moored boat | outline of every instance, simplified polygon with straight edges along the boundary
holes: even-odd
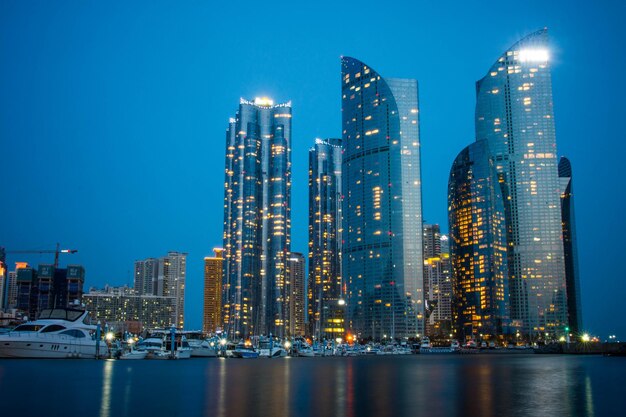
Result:
[[[96,340],[96,334],[97,326],[90,324],[88,312],[84,310],[69,308],[56,308],[54,309],[44,309],[37,320],[20,325],[7,333],[0,336],[0,357],[9,358],[92,358],[108,356],[108,348],[104,341]]]
[[[232,356],[236,358],[250,359],[259,357],[259,353],[250,343],[246,343],[240,342],[232,352]]]

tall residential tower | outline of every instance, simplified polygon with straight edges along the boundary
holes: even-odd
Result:
[[[281,338],[289,334],[287,264],[290,251],[291,133],[291,102],[275,105],[271,99],[258,98],[253,101],[241,99],[236,117],[231,119],[226,134],[226,154],[224,210],[224,273],[223,300],[225,329],[232,338],[273,333]]]
[[[418,85],[415,79],[385,79],[372,68],[355,58],[341,57],[342,129],[343,151],[342,179],[343,199],[343,242],[342,276],[347,286],[348,327],[356,333],[355,337],[372,339],[414,337],[424,332],[422,226],[419,121],[418,114]]]
[[[203,331],[205,334],[214,333],[218,330],[222,329],[222,293],[223,271],[223,249],[219,248],[214,248],[214,257],[204,257],[204,297],[203,320]]]
[[[341,207],[342,186],[341,181],[342,158],[341,139],[316,139],[315,144],[309,151],[309,271],[308,304],[309,333],[317,339],[342,337],[345,330],[343,325],[345,305],[342,288],[341,261],[342,238]]]
[[[561,195],[558,172],[550,64],[550,54],[547,30],[542,29],[523,38],[500,56],[483,78],[476,83],[477,100],[475,117],[476,129],[476,143],[465,149],[456,159],[451,172],[449,203],[450,230],[457,230],[452,238],[454,271],[457,281],[466,274],[463,244],[477,245],[478,252],[485,251],[485,261],[498,271],[500,252],[506,248],[507,279],[510,295],[510,312],[511,324],[515,330],[531,338],[547,334],[551,337],[563,334],[568,324],[565,262],[561,221]],[[476,259],[472,267],[489,274],[486,263],[481,269],[480,259]],[[499,235],[504,224],[506,238],[503,242]]]
[[[567,299],[567,303],[568,321],[571,331],[575,334],[582,332],[582,314],[578,262],[574,208],[574,193],[571,163],[567,158],[561,157],[558,167],[561,193],[561,209],[563,236],[565,269],[566,273]]]

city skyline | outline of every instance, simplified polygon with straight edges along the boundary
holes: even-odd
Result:
[[[132,283],[132,260],[171,250],[188,251],[187,282],[190,294],[201,294],[202,260],[214,246],[221,246],[220,184],[222,164],[209,157],[209,151],[223,157],[223,125],[238,97],[272,96],[276,101],[292,99],[296,118],[308,116],[294,130],[294,191],[300,200],[306,200],[306,151],[314,137],[335,137],[340,133],[337,96],[337,57],[343,53],[361,57],[382,73],[420,79],[420,101],[424,108],[421,115],[425,221],[446,225],[445,196],[448,170],[455,154],[473,139],[473,80],[478,79],[496,56],[524,34],[548,25],[555,45],[553,74],[559,153],[571,159],[575,170],[578,247],[585,327],[601,335],[624,325],[610,320],[610,311],[618,309],[618,301],[593,287],[601,277],[617,294],[619,274],[611,274],[609,267],[594,265],[599,253],[594,244],[598,221],[605,232],[623,230],[624,224],[607,185],[596,184],[602,174],[613,188],[617,154],[592,149],[578,150],[588,143],[604,143],[604,149],[611,149],[605,121],[592,124],[581,116],[591,112],[590,120],[608,120],[618,106],[615,92],[598,100],[599,89],[587,90],[574,88],[591,73],[586,64],[597,60],[605,71],[614,71],[613,66],[587,43],[579,46],[583,34],[592,36],[591,29],[585,27],[588,17],[568,11],[561,22],[557,10],[549,7],[535,17],[519,16],[504,31],[487,29],[462,40],[458,28],[434,44],[445,49],[455,45],[467,64],[455,80],[433,77],[434,71],[453,73],[439,64],[440,52],[419,44],[403,51],[413,59],[383,49],[385,38],[372,45],[360,44],[343,31],[336,47],[312,52],[313,60],[297,55],[280,63],[292,63],[304,76],[298,82],[285,76],[278,64],[265,65],[247,82],[226,79],[227,91],[208,88],[205,80],[197,93],[191,93],[190,84],[166,73],[178,67],[168,66],[133,86],[131,82],[122,82],[123,90],[98,95],[97,105],[113,121],[107,122],[81,109],[99,89],[91,88],[73,98],[58,89],[76,84],[78,88],[99,79],[110,85],[103,73],[86,59],[67,79],[62,72],[77,58],[71,48],[60,54],[60,64],[40,74],[37,64],[21,72],[28,60],[7,43],[2,46],[3,56],[17,54],[2,71],[3,78],[20,81],[6,86],[1,105],[5,115],[0,128],[6,163],[2,186],[7,203],[2,210],[2,243],[8,250],[46,247],[57,241],[80,250],[73,259],[62,261],[86,265],[86,286]],[[144,132],[137,121],[151,116],[166,119],[171,108],[182,107],[189,94],[199,109],[183,115],[176,111],[172,122]],[[294,201],[294,251],[306,253],[306,203]],[[181,83],[182,89],[167,89],[168,103],[150,102],[150,95],[141,91],[164,77],[174,85]],[[152,195],[160,183],[174,191],[177,182],[167,178],[180,176],[193,185],[181,185],[179,198],[165,203]],[[31,111],[28,89],[23,96],[17,89],[31,78],[44,94]],[[201,300],[187,297],[188,318],[195,329],[201,326]],[[4,25],[3,34],[8,34],[24,18],[26,9],[4,6],[12,21]],[[180,77],[189,76],[196,81],[219,77],[219,73],[192,70],[191,64],[180,72]],[[113,60],[112,74],[118,78],[127,73],[136,81],[139,67],[127,68]],[[118,113],[111,107],[128,93],[133,117]],[[52,36],[52,46],[66,41],[82,50],[75,40],[67,39],[72,33],[72,24],[66,31]],[[10,270],[14,261],[26,260],[33,264],[50,262],[49,257],[8,257]],[[587,105],[584,112],[577,107],[586,102],[607,104],[605,115]],[[87,37],[106,55],[112,53],[99,36]],[[147,219],[177,219],[179,215],[186,218],[155,228]],[[48,29],[39,29],[31,37],[14,42],[18,45],[29,45]],[[35,63],[46,63],[51,58],[33,47]],[[607,32],[619,30],[610,24],[607,30],[594,33],[595,39],[608,39]],[[609,12],[594,10],[600,21],[614,22]],[[30,160],[35,174],[26,175],[18,169]],[[620,77],[607,77],[615,90],[624,87]],[[463,90],[457,106],[447,88]],[[306,66],[319,61],[318,76],[304,70]],[[133,160],[125,155],[141,155],[137,171],[131,169]],[[611,254],[619,249],[613,239],[604,247]],[[59,95],[62,104],[54,111],[48,103],[57,103],[54,95]],[[149,62],[155,58],[150,50],[140,57]],[[207,49],[199,43],[193,43],[189,51]],[[94,53],[91,58],[100,65],[103,56]],[[74,134],[66,134],[67,125],[75,124]],[[128,56],[132,49],[121,47],[122,56]],[[40,179],[44,172],[50,173],[50,182]],[[94,122],[98,132],[91,132],[87,127]],[[201,123],[197,122],[211,113],[216,114]],[[144,114],[139,104],[148,104]],[[296,40],[304,39],[296,29]],[[159,229],[159,238],[150,228]],[[444,125],[454,124],[454,132]],[[148,146],[152,138],[162,137]],[[489,11],[483,20],[494,16]],[[171,45],[166,53],[175,53]],[[68,18],[61,13],[60,22]]]

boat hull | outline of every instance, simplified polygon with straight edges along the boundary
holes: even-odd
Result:
[[[73,343],[44,342],[36,340],[28,340],[24,341],[0,341],[0,358],[26,358],[49,359],[66,359],[70,358],[83,359],[94,359],[96,356],[96,349],[94,345],[82,345]],[[100,347],[100,357],[105,357],[109,354],[106,345],[103,343]]]
[[[141,360],[145,359],[148,353],[147,351],[132,351],[121,355],[119,359],[124,360]]]
[[[193,348],[191,353],[191,357],[217,357],[217,353],[215,349],[211,348]]]

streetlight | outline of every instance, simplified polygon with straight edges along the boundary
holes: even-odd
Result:
[[[582,340],[584,342],[588,342],[590,341],[590,337],[589,334],[585,333],[584,335],[583,333]]]

